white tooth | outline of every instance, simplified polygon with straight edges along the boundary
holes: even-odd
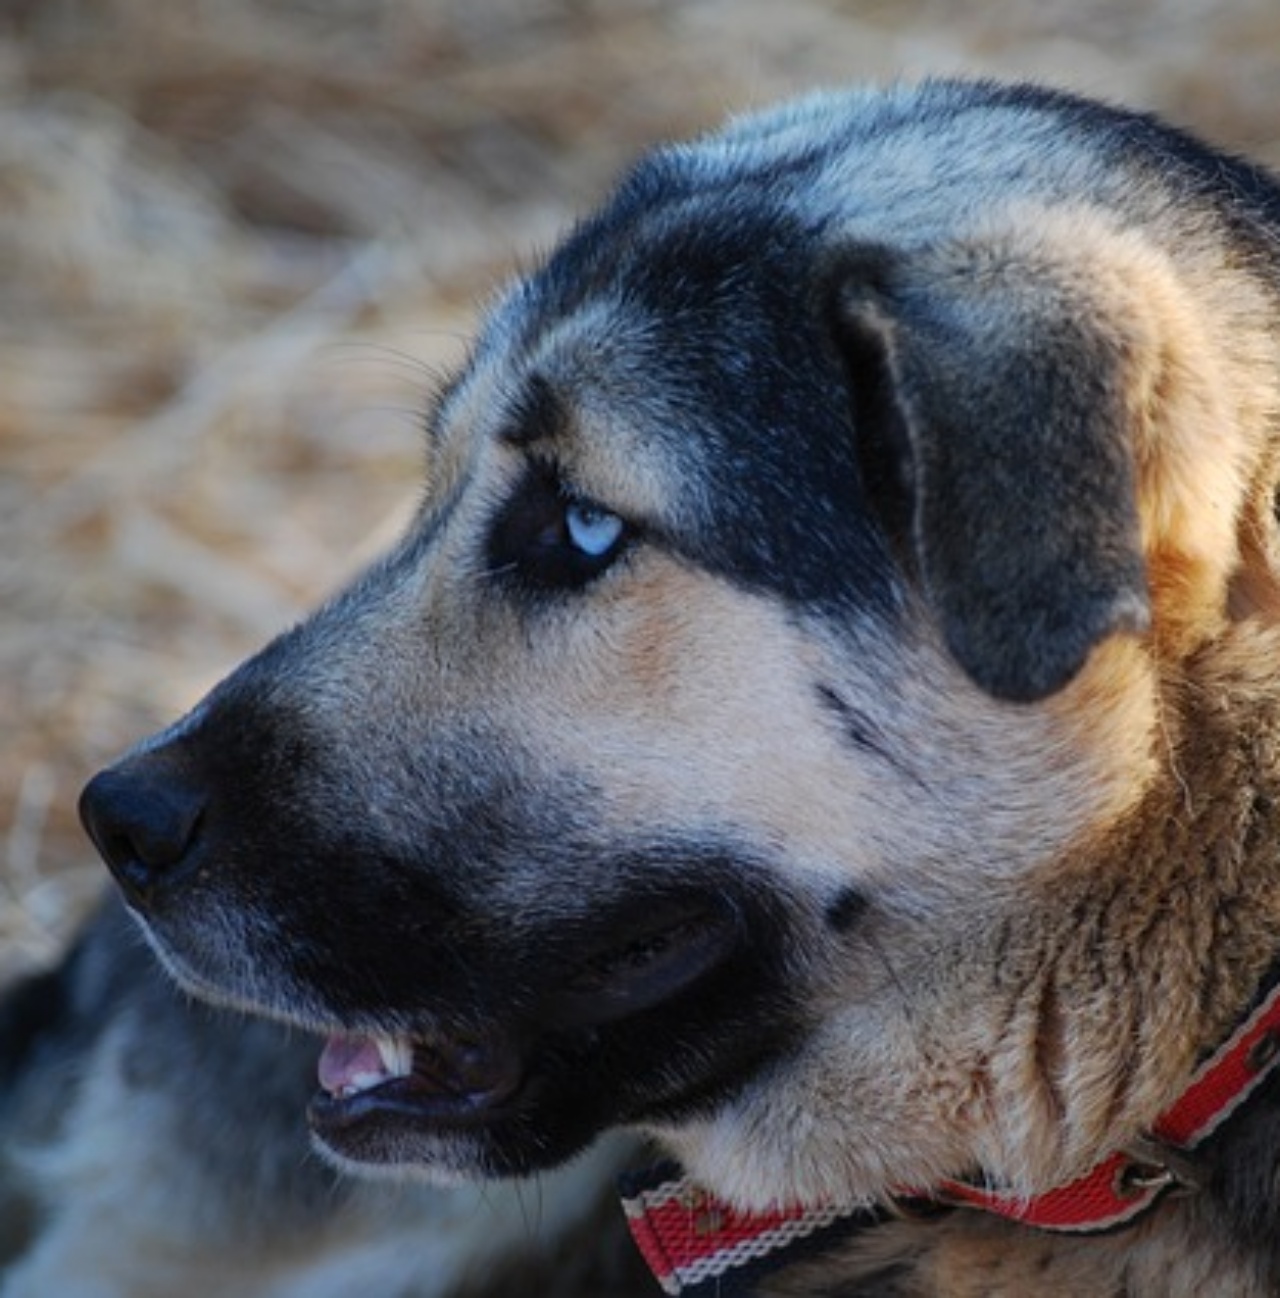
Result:
[[[408,1038],[398,1037],[378,1036],[375,1041],[382,1063],[388,1075],[395,1077],[407,1076],[412,1072],[413,1050]]]
[[[344,1088],[344,1094],[355,1094],[374,1088],[386,1080],[385,1074],[381,1073],[363,1071],[355,1074],[351,1077]]]

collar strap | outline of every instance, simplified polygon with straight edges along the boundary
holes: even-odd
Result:
[[[884,1220],[887,1214],[875,1207],[786,1208],[760,1213],[740,1212],[702,1189],[671,1162],[622,1178],[622,1202],[634,1240],[665,1294],[690,1298],[729,1298],[752,1293],[758,1280],[778,1268],[830,1250],[838,1242]]]
[[[897,1206],[916,1213],[959,1207],[978,1209],[1040,1230],[1078,1234],[1101,1233],[1134,1223],[1168,1193],[1196,1189],[1187,1158],[1246,1102],[1280,1063],[1280,969],[1271,973],[1250,1013],[1227,1040],[1201,1063],[1184,1092],[1153,1124],[1150,1136],[1104,1159],[1079,1179],[1029,1198],[958,1180],[946,1180],[930,1192],[906,1191],[889,1196]],[[666,1294],[686,1296],[748,1294],[759,1277],[811,1254],[827,1252],[836,1242],[885,1221],[888,1211],[866,1206],[786,1207],[763,1213],[740,1212],[703,1191],[670,1163],[623,1184],[623,1203],[633,1237]]]

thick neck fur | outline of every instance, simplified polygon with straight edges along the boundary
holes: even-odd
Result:
[[[1026,1169],[1027,1189],[1069,1179],[1143,1130],[1183,1090],[1201,1055],[1230,1031],[1280,950],[1280,708],[1273,669],[1280,660],[1280,632],[1241,623],[1186,662],[1176,678],[1165,681],[1157,743],[1165,749],[1151,783],[1131,812],[1042,874],[1032,904],[1023,893],[1008,922],[1006,953],[993,972],[1008,1019],[998,1032],[1003,1053],[992,1060],[1004,1114],[997,1126],[989,1166]]]
[[[1280,956],[1280,695],[1275,674],[1280,661],[1280,632],[1257,623],[1241,623],[1191,657],[1164,686],[1158,742],[1165,750],[1150,788],[1132,813],[1044,880],[1042,909],[1047,938],[1062,947],[1055,971],[1063,996],[1101,1017],[1081,1030],[1131,1044],[1111,1064],[1122,1069],[1107,1105],[1141,1119],[1179,1093],[1201,1054],[1220,1040],[1238,1021],[1266,971]],[[1070,1034],[1072,1016],[1063,1004],[1061,1035]],[[1123,1092],[1144,1088],[1150,1098],[1131,1099]]]
[[[1165,760],[1131,813],[1040,878],[1035,909],[1023,898],[1015,932],[1012,919],[997,978],[1007,1019],[1000,1037],[1008,1057],[989,1061],[993,1075],[1002,1074],[1004,1107],[991,1163],[1022,1159],[1036,1181],[1057,1161],[1066,1180],[1143,1131],[1184,1089],[1200,1057],[1219,1043],[1245,1013],[1266,971],[1280,956],[1280,693],[1276,686],[1280,631],[1244,622],[1190,658],[1163,686]],[[1107,1236],[1076,1238],[1041,1233],[962,1208],[929,1221],[896,1223],[867,1232],[843,1256],[779,1279],[776,1292],[893,1298],[1021,1298],[1045,1292],[1061,1298],[1122,1294],[1129,1298],[1260,1298],[1280,1292],[1280,1083],[1260,1091],[1195,1157],[1202,1187],[1190,1197],[1168,1200],[1137,1226]]]

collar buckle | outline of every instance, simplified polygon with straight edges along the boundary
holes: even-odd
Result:
[[[1113,1190],[1118,1199],[1133,1199],[1153,1194],[1183,1196],[1197,1192],[1201,1187],[1192,1159],[1182,1152],[1152,1136],[1144,1135],[1131,1142],[1121,1151],[1125,1160],[1117,1167],[1113,1179]]]

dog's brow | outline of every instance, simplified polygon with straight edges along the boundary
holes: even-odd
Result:
[[[563,397],[545,376],[535,373],[527,378],[524,385],[512,402],[503,422],[501,436],[512,445],[527,447],[538,442],[557,438],[565,432],[569,424],[568,408]]]

